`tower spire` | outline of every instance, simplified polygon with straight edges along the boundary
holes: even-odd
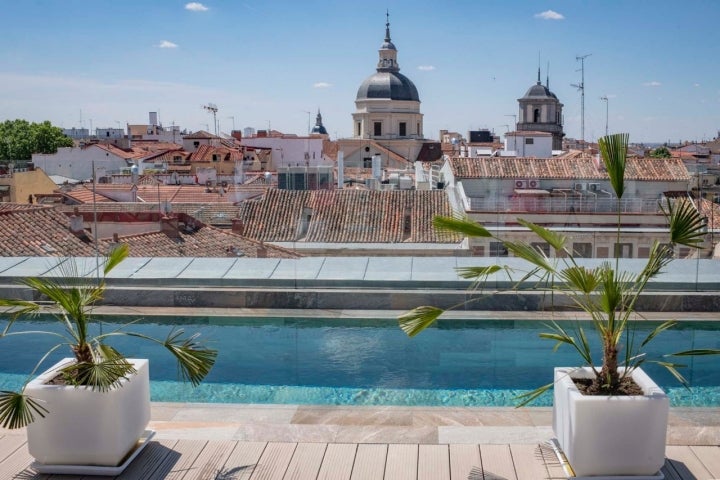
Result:
[[[541,85],[541,69],[540,65],[541,63],[541,59],[540,57],[541,53],[539,49],[538,54],[538,68],[537,81],[537,85]]]
[[[389,42],[391,41],[389,25],[390,25],[389,20],[389,10],[386,10],[386,27],[385,42]]]
[[[549,91],[549,61],[547,62],[546,79],[546,87]]]

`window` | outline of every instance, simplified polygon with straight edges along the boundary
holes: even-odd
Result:
[[[173,163],[181,163],[182,161],[182,157],[180,156],[173,156]]]
[[[357,122],[356,127],[356,136],[360,137],[362,132],[361,125],[362,125],[361,122]]]
[[[632,243],[614,243],[614,257],[621,258],[632,258]]]
[[[372,168],[372,157],[364,157],[363,160],[363,168],[368,169]]]
[[[534,138],[525,138],[525,143],[526,145],[530,145],[534,144]]]
[[[195,141],[194,140],[193,145],[195,148],[199,147],[200,143],[199,141]]]
[[[213,154],[212,156],[212,160],[213,162],[217,162],[218,160],[218,156],[217,154]]]
[[[380,122],[374,122],[374,136],[381,136],[382,134],[382,123]]]
[[[579,258],[592,258],[592,243],[581,242],[577,242],[572,244],[573,251],[575,256]]]
[[[536,108],[536,109],[533,110],[533,123],[539,123],[540,121],[540,110]]]
[[[548,257],[550,256],[550,247],[548,243],[544,242],[531,242],[531,247],[536,250],[542,251],[545,256]]]
[[[406,122],[400,122],[399,125],[399,135],[400,137],[404,137],[407,136],[407,126]]]
[[[504,246],[502,242],[490,242],[489,249],[489,256],[504,257],[508,256],[508,249]]]

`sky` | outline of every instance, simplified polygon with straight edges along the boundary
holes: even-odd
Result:
[[[585,140],[593,141],[606,132],[628,132],[632,142],[651,143],[711,140],[720,131],[720,63],[718,59],[720,4],[717,0],[548,0],[350,1],[240,0],[90,2],[86,0],[0,0],[0,121],[19,118],[34,122],[48,120],[62,128],[107,128],[148,123],[148,112],[158,112],[160,123],[190,130],[214,130],[212,113],[202,107],[214,103],[221,132],[248,127],[305,135],[320,109],[324,124],[333,139],[351,136],[356,93],[363,80],[374,73],[385,31],[386,11],[401,70],[419,89],[426,138],[438,139],[441,128],[458,132],[487,128],[500,135],[512,129],[518,112],[518,100],[537,80],[537,70],[563,104],[565,136],[581,139],[582,101],[578,85],[582,83],[581,62],[584,67]]]

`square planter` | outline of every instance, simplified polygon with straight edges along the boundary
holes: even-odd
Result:
[[[630,396],[584,396],[577,388],[571,378],[591,378],[595,375],[590,367],[576,368],[555,368],[553,416],[553,429],[559,444],[576,476],[647,476],[656,475],[664,463],[669,405],[669,398],[640,368],[633,371],[632,378],[643,389],[644,395]]]
[[[48,411],[43,418],[36,416],[36,420],[27,427],[28,447],[30,454],[41,464],[115,466],[120,465],[128,453],[134,448],[146,429],[150,418],[149,361],[145,359],[128,359],[138,372],[128,380],[121,380],[122,387],[105,392],[93,391],[89,388],[46,384],[54,376],[59,368],[73,362],[73,358],[65,358],[30,382],[24,392],[40,401]]]

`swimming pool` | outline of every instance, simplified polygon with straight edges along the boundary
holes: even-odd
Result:
[[[434,327],[412,339],[405,336],[393,319],[350,319],[187,317],[145,317],[132,330],[164,338],[172,325],[180,325],[190,332],[200,331],[220,351],[216,366],[203,384],[196,389],[178,382],[176,366],[171,356],[154,344],[121,337],[112,343],[127,356],[151,358],[151,395],[153,401],[184,402],[374,405],[513,406],[516,396],[551,381],[553,366],[577,365],[577,356],[566,346],[553,354],[552,342],[539,339],[538,333],[545,330],[540,322],[504,320],[442,320]],[[689,366],[681,371],[691,383],[692,391],[685,390],[663,368],[647,365],[646,370],[669,393],[672,406],[720,407],[720,358],[709,356],[682,359]],[[37,336],[22,336],[0,340],[0,389],[17,388],[51,342]],[[693,348],[720,348],[720,322],[683,322],[674,329],[663,333],[651,343],[651,355]],[[18,322],[17,328],[61,330],[57,324],[40,319]],[[117,328],[121,319],[104,317],[106,330]],[[532,405],[547,406],[553,401],[548,394]],[[56,354],[49,361],[69,355],[63,351]],[[657,324],[648,322],[646,330]],[[0,329],[6,322],[0,319]]]

